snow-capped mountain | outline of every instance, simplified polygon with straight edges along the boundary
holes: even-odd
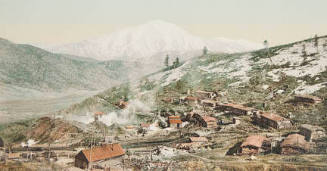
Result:
[[[130,60],[147,59],[153,58],[155,56],[165,54],[178,55],[189,54],[185,56],[181,56],[182,59],[191,56],[197,55],[202,49],[206,45],[211,52],[224,52],[229,53],[247,51],[261,48],[262,45],[242,40],[231,40],[222,38],[206,39],[192,35],[176,25],[162,21],[157,20],[145,24],[130,28],[127,28],[113,33],[107,36],[75,43],[56,46],[54,47],[48,47],[45,49],[58,53],[62,53],[95,58],[99,60],[122,59]],[[199,52],[193,55],[189,55],[194,53]]]

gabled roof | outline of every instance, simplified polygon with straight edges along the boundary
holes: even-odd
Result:
[[[247,137],[245,141],[241,144],[241,147],[250,146],[252,146],[260,148],[265,140],[267,140],[267,138],[263,136],[257,135],[253,135],[248,137]]]
[[[299,134],[291,134],[290,136],[289,134],[281,144],[281,147],[298,147],[303,149],[307,149],[309,148],[309,144],[306,141],[304,136]]]
[[[270,113],[262,113],[261,116],[266,118],[270,120],[277,121],[275,122],[281,121],[286,119],[276,114]]]
[[[125,152],[121,146],[120,144],[108,144],[104,145],[92,148],[92,150],[90,149],[86,149],[81,151],[88,161],[91,162],[103,160],[115,157],[121,156],[125,154]]]

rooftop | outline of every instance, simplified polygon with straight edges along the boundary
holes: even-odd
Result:
[[[247,137],[245,141],[241,144],[241,147],[250,146],[252,146],[260,148],[265,140],[267,140],[267,138],[263,136],[257,135],[252,135],[248,137]]]
[[[274,121],[280,121],[285,120],[285,118],[273,113],[262,113],[261,116]]]
[[[290,134],[290,136],[289,134],[281,144],[281,147],[299,147],[305,149],[306,149],[310,146],[309,145],[305,140],[305,137],[299,134]]]
[[[115,143],[117,144],[108,144],[92,148],[93,149],[88,149],[82,150],[82,152],[89,162],[99,161],[102,160],[111,158],[120,156],[125,154],[125,152],[121,146],[122,145]]]

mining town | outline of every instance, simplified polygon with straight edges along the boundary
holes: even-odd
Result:
[[[182,170],[184,166],[189,170],[202,170],[206,163],[221,162],[215,158],[230,158],[229,164],[234,164],[243,161],[251,161],[268,160],[272,158],[288,158],[295,155],[307,155],[313,157],[326,153],[327,144],[320,140],[326,137],[325,129],[313,124],[296,124],[282,114],[261,110],[241,104],[221,101],[222,95],[216,92],[210,92],[199,90],[192,94],[190,90],[186,96],[174,98],[166,97],[159,102],[164,106],[175,105],[179,110],[167,109],[159,109],[147,111],[154,116],[144,120],[144,122],[132,124],[113,124],[109,126],[105,124],[103,119],[107,115],[102,111],[95,111],[91,114],[94,119],[87,126],[70,122],[59,117],[41,117],[26,131],[28,139],[19,143],[6,143],[0,136],[0,160],[8,165],[19,162],[23,165],[43,165],[47,163],[54,169],[71,171],[86,170],[101,170],[105,171],[114,170],[172,170],[177,169]],[[291,99],[299,103],[309,103],[313,105],[322,101],[318,97],[308,96],[295,96]],[[129,103],[121,99],[115,104],[120,111],[129,108]],[[236,166],[223,165],[224,168],[233,168]],[[130,112],[136,112],[137,108],[132,108]],[[291,157],[292,161],[296,159]]]
[[[243,40],[207,39],[197,37],[188,33],[174,24],[161,21],[154,21],[149,23],[114,33],[108,37],[84,41],[64,47],[63,51],[55,52],[56,48],[44,49],[32,45],[15,43],[0,37],[0,171],[191,171],[327,171],[327,36],[319,35],[309,32],[307,38],[279,45],[269,44],[271,40],[264,40],[254,49],[243,48]],[[48,5],[41,0],[37,3],[29,3],[36,0],[16,1],[0,1],[0,21],[7,16],[29,19],[34,16],[47,17],[47,22],[51,22],[54,16],[79,8],[76,0],[64,0],[59,8],[55,10],[57,0]],[[321,5],[315,1],[309,2],[321,10],[308,11],[306,4],[302,10],[293,7],[301,1],[284,0],[283,4],[287,4],[287,14],[297,16],[299,11],[306,12],[297,21],[315,22],[317,17],[309,19],[310,12],[319,15],[326,21],[327,3]],[[225,15],[230,15],[236,11],[224,12],[225,6],[219,6],[220,10],[200,10],[206,6],[212,6],[208,1],[198,1],[189,15],[182,10],[186,5],[165,10],[170,16],[175,17],[172,12],[177,10],[180,15],[193,17],[207,13],[214,14],[223,11]],[[277,2],[259,7],[248,1],[238,1],[230,6],[252,6],[251,10],[244,10],[238,16],[253,14],[247,18],[258,17],[267,13],[276,15],[283,12],[279,8],[274,12],[264,10],[268,6],[276,6]],[[126,3],[121,10],[112,2],[101,7],[100,13],[113,12],[110,16],[127,15]],[[85,19],[96,16],[91,13],[99,11],[90,7],[106,0],[86,1],[78,0],[78,4],[86,4],[82,11]],[[158,1],[148,1],[140,11],[135,11],[132,15],[157,17],[151,14],[145,15],[144,10],[161,11],[153,8]],[[29,36],[30,32],[43,32],[37,29],[41,24],[28,29],[18,24],[14,30],[20,30]],[[34,7],[39,4],[50,7],[42,9],[43,13],[33,13]],[[127,4],[134,4],[127,10],[134,10],[141,1],[132,0]],[[62,28],[71,33],[82,34],[79,30],[70,29],[71,25]],[[90,28],[87,32],[96,29],[94,25],[85,26],[81,24],[78,29]],[[220,26],[209,25],[211,31],[220,30]],[[258,31],[245,27],[238,27],[238,32],[245,30]],[[74,21],[81,22],[77,18],[79,13],[72,12]],[[2,15],[3,11],[14,12],[16,15]],[[262,31],[268,34],[278,26]],[[5,24],[5,32],[11,32],[10,26]],[[260,20],[268,23],[272,22],[269,17]],[[51,37],[57,38],[57,26]],[[293,33],[293,29],[286,27],[289,34]],[[198,17],[204,22],[212,19]],[[64,22],[71,17],[60,17]],[[0,33],[4,30],[0,22]],[[77,54],[67,53],[76,50]],[[47,12],[56,12],[49,16]],[[266,37],[259,34],[255,37]],[[213,21],[221,21],[213,17]]]

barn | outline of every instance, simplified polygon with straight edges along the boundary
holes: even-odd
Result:
[[[108,144],[96,147],[90,149],[86,149],[79,152],[75,157],[75,167],[82,168],[80,169],[85,169],[89,167],[90,162],[95,162],[104,161],[112,158],[116,158],[124,155],[126,153],[125,152],[121,146],[121,145],[117,143],[115,144]]]

